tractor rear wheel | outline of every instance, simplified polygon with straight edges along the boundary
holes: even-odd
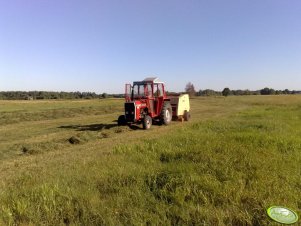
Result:
[[[172,107],[170,103],[168,102],[164,102],[164,103],[161,113],[161,120],[164,125],[168,125],[171,122],[172,118]]]
[[[143,120],[143,129],[147,130],[150,129],[150,128],[152,124],[152,119],[149,115],[145,115],[144,119]]]
[[[191,116],[190,117],[190,112],[189,112],[186,110],[185,109],[184,115],[184,119],[185,121],[189,121]]]
[[[118,126],[122,126],[126,125],[126,120],[125,115],[120,115],[118,119]]]

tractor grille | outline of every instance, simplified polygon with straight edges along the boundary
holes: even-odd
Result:
[[[134,122],[135,120],[135,104],[133,103],[128,103],[130,102],[126,103],[125,104],[125,116],[127,121]]]

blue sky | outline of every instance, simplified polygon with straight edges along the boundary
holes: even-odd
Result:
[[[154,74],[165,82],[169,91],[183,91],[187,82],[192,82],[197,90],[209,88],[219,90],[228,87],[232,89],[260,89],[265,87],[301,90],[301,0],[148,0],[0,0],[0,90],[28,90],[85,91],[116,93],[123,93],[125,83],[143,79]]]

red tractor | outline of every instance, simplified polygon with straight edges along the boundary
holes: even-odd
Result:
[[[125,105],[124,103],[125,114],[118,117],[118,125],[125,125],[128,123],[142,123],[144,129],[149,129],[151,126],[153,121],[157,121],[163,124],[167,125],[171,122],[172,118],[172,107],[169,99],[166,95],[164,84],[163,82],[158,81],[158,78],[147,78],[142,81],[135,81],[131,87],[131,84],[126,84],[125,89]]]

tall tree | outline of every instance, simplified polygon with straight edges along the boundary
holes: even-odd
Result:
[[[225,90],[222,91],[222,95],[225,96],[229,96],[231,94],[231,90],[227,87],[223,89]]]
[[[186,84],[185,91],[185,92],[189,94],[189,96],[195,96],[196,94],[196,92],[194,86],[191,82],[189,82]]]
[[[275,94],[275,90],[271,88],[265,87],[265,88],[260,90],[261,95],[274,95]]]

